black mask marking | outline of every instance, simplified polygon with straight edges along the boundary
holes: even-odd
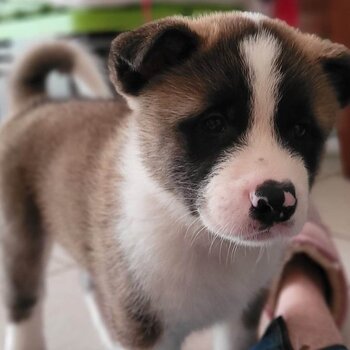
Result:
[[[198,191],[206,180],[208,175],[224,154],[226,150],[243,146],[243,138],[249,126],[250,112],[250,100],[251,92],[246,78],[248,74],[240,55],[237,39],[227,38],[216,45],[214,49],[202,55],[195,64],[196,70],[202,75],[208,86],[207,103],[208,108],[198,115],[189,117],[178,125],[178,131],[184,151],[181,156],[174,160],[173,176],[191,209],[195,210],[195,203],[198,198]],[[228,58],[226,52],[230,53]]]
[[[279,93],[280,99],[278,103],[275,119],[275,129],[281,144],[291,152],[302,157],[309,176],[309,180],[310,186],[313,182],[320,162],[320,158],[326,137],[323,132],[316,119],[313,107],[313,102],[312,67],[308,67],[306,61],[295,59],[296,52],[293,53],[291,49],[284,47],[279,62],[282,78],[279,89]]]

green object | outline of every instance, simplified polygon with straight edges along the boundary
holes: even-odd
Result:
[[[26,9],[26,11],[19,8],[4,16],[2,11],[0,17],[0,40],[13,39],[27,39],[34,38],[73,35],[89,33],[118,32],[132,29],[145,23],[141,9],[139,5],[115,8],[69,9],[64,8],[58,9],[42,4],[34,4],[33,6]],[[216,11],[227,11],[235,9],[231,6],[221,5],[207,5],[155,4],[152,8],[152,13],[153,19],[157,19],[172,15],[178,14],[187,16]]]

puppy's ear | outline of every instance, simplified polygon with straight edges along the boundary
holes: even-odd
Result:
[[[332,44],[329,42],[328,50],[326,50],[324,56],[321,57],[321,63],[332,85],[335,90],[336,95],[341,107],[345,107],[350,104],[350,51],[345,46],[338,44]]]
[[[166,20],[148,24],[136,30],[121,34],[113,41],[110,54],[109,63],[109,67],[112,81],[118,90],[122,93],[133,95],[138,95],[148,82],[168,69],[185,61],[195,50],[199,44],[199,36],[189,28],[187,24],[178,20]]]

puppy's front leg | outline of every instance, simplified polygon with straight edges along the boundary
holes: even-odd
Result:
[[[238,319],[233,319],[223,324],[217,326],[214,330],[214,350],[247,350],[254,344],[257,342],[257,330],[262,310],[266,301],[268,291],[263,287],[255,296],[244,310]]]
[[[98,306],[95,299],[96,295],[95,296],[94,284],[89,275],[84,271],[83,278],[83,282],[85,290],[85,300],[93,322],[99,334],[105,350],[132,350],[136,348],[132,346],[130,347],[125,347],[113,340],[110,336],[106,327]],[[171,332],[167,330],[163,330],[165,331],[152,348],[152,350],[180,350],[182,341],[184,337],[178,334],[178,332]]]

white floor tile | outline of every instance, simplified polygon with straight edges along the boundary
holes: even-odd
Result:
[[[319,180],[332,176],[337,175],[341,175],[342,170],[339,156],[334,154],[327,154],[322,161],[319,173],[317,179],[318,180]]]
[[[76,268],[52,277],[48,278],[48,290],[45,313],[46,319],[46,328],[47,340],[50,350],[75,349],[76,350],[98,350],[103,348],[96,331],[92,324],[91,320],[84,302],[84,298],[82,288],[80,284],[80,272]]]
[[[316,183],[312,193],[312,197],[316,205],[319,209],[322,218],[326,224],[330,227],[332,231],[350,237],[350,181],[345,179],[340,176],[332,176]]]
[[[333,237],[334,241],[336,245],[338,251],[341,257],[348,279],[349,283],[350,281],[350,240],[338,238],[339,237]]]

